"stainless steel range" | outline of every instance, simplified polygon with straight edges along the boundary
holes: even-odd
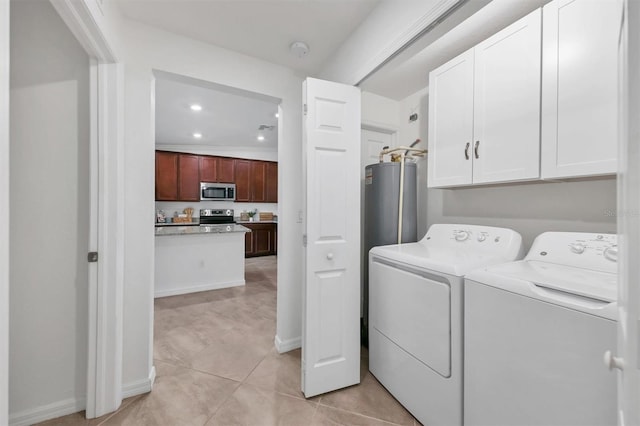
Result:
[[[200,225],[224,224],[228,224],[235,223],[234,216],[234,209],[200,209]]]

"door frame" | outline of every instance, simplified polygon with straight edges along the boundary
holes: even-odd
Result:
[[[97,2],[65,0],[50,0],[52,5],[89,56],[91,60],[90,69],[90,178],[91,182],[90,231],[89,251],[99,252],[99,262],[89,264],[88,341],[86,418],[94,418],[116,410],[122,402],[122,354],[123,326],[122,318],[124,269],[124,184],[123,174],[124,152],[124,95],[123,68],[104,34],[98,18],[102,13]]]
[[[10,86],[9,73],[10,45],[10,1],[0,1],[0,206],[8,207],[0,209],[0,424],[8,424],[8,410],[9,342],[9,237],[9,105],[9,90]]]

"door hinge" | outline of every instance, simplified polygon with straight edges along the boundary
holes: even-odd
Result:
[[[302,239],[303,243],[303,246],[306,247],[307,245],[307,236],[308,235],[304,234]]]
[[[307,115],[308,109],[308,107],[306,103],[304,104],[303,105],[303,111],[304,115]]]
[[[93,263],[98,262],[98,252],[89,252],[87,258],[87,259],[89,263]]]

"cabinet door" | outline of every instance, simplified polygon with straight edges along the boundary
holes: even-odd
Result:
[[[234,183],[235,177],[235,159],[223,157],[218,157],[218,167],[217,182],[228,183]]]
[[[266,162],[266,197],[265,202],[274,203],[278,203],[278,163],[272,162]]]
[[[471,152],[473,140],[473,71],[474,63],[473,50],[469,50],[433,71],[429,75],[429,112],[428,147],[429,151],[428,160],[428,187],[442,187],[468,184],[472,183],[472,167]]]
[[[277,236],[278,234],[277,229],[277,224],[273,224],[272,243],[272,253],[270,254],[277,255]]]
[[[179,154],[178,179],[178,199],[184,201],[200,201],[200,194],[199,159],[198,155]]]
[[[574,177],[617,173],[617,50],[622,2],[615,0],[555,0],[544,7],[543,32],[544,36],[542,94],[542,178]]]
[[[273,250],[272,242],[273,238],[273,226],[270,224],[262,224],[256,226],[256,228],[253,232],[255,235],[255,255],[260,256],[268,255],[272,254]]]
[[[251,160],[246,160],[236,159],[234,167],[235,168],[234,172],[236,188],[236,202],[246,202],[251,201],[251,191],[250,176]]]
[[[159,201],[173,201],[178,199],[178,154],[169,152],[156,151],[155,158],[156,167],[155,172],[155,187],[156,191],[155,198]]]
[[[534,179],[539,177],[540,148],[541,60],[541,10],[538,9],[474,47],[475,62],[474,101],[473,183],[501,182]]]
[[[250,257],[254,255],[255,254],[253,230],[250,232],[245,233],[245,257]],[[251,227],[247,226],[247,228],[251,229]]]
[[[206,156],[199,156],[200,166],[200,178],[202,182],[217,182],[218,174],[218,157]]]
[[[250,178],[252,193],[251,201],[258,202],[266,202],[266,163],[262,161],[252,161],[251,164],[251,180]]]

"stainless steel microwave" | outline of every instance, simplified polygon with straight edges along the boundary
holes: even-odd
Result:
[[[201,182],[200,187],[200,199],[203,201],[220,201],[224,200],[229,201],[235,201],[236,185],[227,183],[217,183]]]

